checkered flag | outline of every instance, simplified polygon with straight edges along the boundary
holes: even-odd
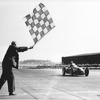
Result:
[[[30,27],[29,28],[29,31],[33,39],[34,43],[34,45],[47,34],[50,30],[54,28],[55,26],[51,17],[50,16],[49,12],[46,8],[41,2],[37,7],[33,9],[33,13],[31,14],[27,14],[29,15],[25,16],[25,22],[26,26]]]

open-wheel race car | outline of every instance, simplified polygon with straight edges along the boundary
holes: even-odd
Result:
[[[88,76],[89,74],[89,68],[88,67],[84,68],[82,68],[78,66],[74,63],[69,66],[70,67],[64,66],[62,68],[62,74],[64,77],[66,73],[72,75],[72,76],[77,75],[83,75]]]

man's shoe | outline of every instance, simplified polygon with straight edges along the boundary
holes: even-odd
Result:
[[[13,93],[9,93],[9,96],[17,95]]]

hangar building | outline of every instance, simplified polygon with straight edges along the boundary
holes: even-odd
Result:
[[[62,64],[70,64],[71,61],[75,62],[77,64],[100,64],[100,53],[93,53],[89,54],[85,54],[79,55],[74,56],[62,57]]]

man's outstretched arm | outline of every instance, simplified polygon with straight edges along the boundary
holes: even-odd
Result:
[[[29,49],[33,49],[34,46],[29,46],[31,47],[16,47],[17,51],[19,52],[23,52],[28,50]]]

